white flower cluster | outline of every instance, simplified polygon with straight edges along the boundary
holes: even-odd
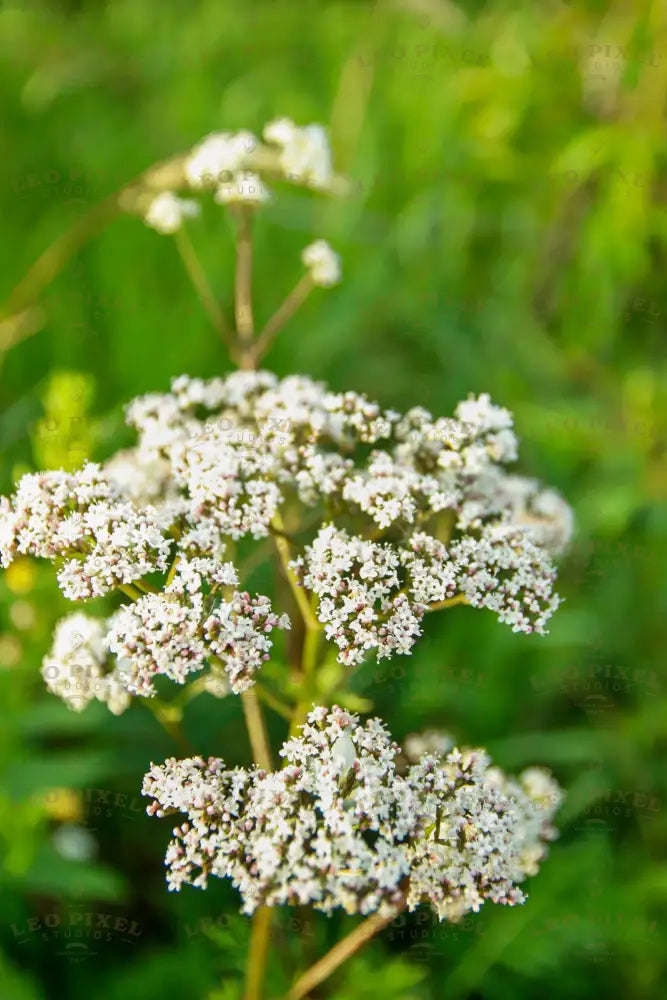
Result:
[[[270,630],[287,627],[287,617],[274,615],[268,599],[243,593],[233,566],[224,560],[226,540],[269,535],[283,504],[317,508],[322,525],[308,545],[293,545],[295,572],[317,603],[317,614],[343,663],[358,664],[371,650],[382,656],[409,652],[420,635],[424,611],[452,598],[491,610],[516,631],[542,632],[557,603],[550,552],[565,545],[571,528],[570,509],[556,493],[506,471],[503,464],[517,456],[510,415],[483,396],[459,404],[456,418],[434,418],[420,407],[401,416],[353,392],[338,393],[301,375],[280,379],[268,372],[241,371],[207,381],[178,377],[170,393],[141,396],[128,407],[128,419],[138,432],[137,446],[119,453],[103,467],[89,463],[76,473],[52,472],[24,475],[11,498],[0,498],[0,559],[5,567],[18,555],[41,556],[57,563],[60,588],[70,600],[85,600],[138,584],[137,604],[120,610],[110,626],[109,650],[123,661],[132,692],[149,693],[156,672],[180,682],[212,655],[224,663],[232,690],[243,690],[268,652]],[[176,565],[159,594],[145,593],[142,577],[167,572]]]
[[[97,465],[88,462],[81,471],[71,474],[59,471],[25,475],[20,481],[13,499],[0,498],[0,563],[6,567],[21,553],[59,562],[58,580],[64,595],[73,601],[100,596],[149,572],[167,569],[171,542],[165,533],[170,519],[164,510],[160,512],[149,505],[140,510],[122,496]]]
[[[409,769],[410,780],[420,788],[421,821],[424,835],[413,842],[411,853],[411,876],[407,896],[409,909],[413,909],[421,902],[431,902],[441,920],[459,921],[468,911],[477,912],[486,899],[511,905],[524,902],[526,897],[517,886],[528,876],[536,874],[539,862],[546,854],[546,843],[558,836],[551,820],[562,799],[560,788],[549,773],[534,767],[515,780],[508,777],[498,768],[492,768],[485,751],[453,749],[444,759],[427,755]]]
[[[236,133],[222,132],[209,134],[196,145],[185,160],[186,177],[191,187],[197,189],[215,187],[225,176],[233,173],[243,166],[247,159],[248,154],[254,151],[258,144],[257,138],[248,130],[242,130]]]
[[[340,282],[341,278],[340,257],[334,252],[326,241],[320,239],[306,247],[302,253],[302,261],[309,271],[312,280],[315,285],[321,287],[330,287]]]
[[[145,221],[148,226],[165,235],[174,233],[180,229],[185,218],[198,216],[200,209],[199,204],[189,199],[180,198],[170,191],[160,192],[150,203],[145,213]]]
[[[257,208],[272,197],[261,174],[266,174],[318,190],[332,191],[334,177],[331,154],[326,129],[316,124],[299,127],[286,117],[268,123],[263,130],[264,145],[252,132],[244,129],[237,132],[215,132],[204,137],[185,157],[184,170],[186,184],[193,193],[212,190],[217,204],[242,205]],[[145,223],[161,234],[172,234],[181,228],[184,218],[199,214],[199,203],[178,197],[174,192],[166,190],[152,198],[143,214]],[[338,279],[331,276],[339,272],[336,255],[326,246],[323,259],[313,266],[324,276],[323,285],[333,285]]]
[[[330,524],[321,529],[312,545],[307,547],[305,556],[296,560],[293,567],[302,585],[319,597],[318,618],[324,624],[326,637],[334,641],[340,651],[339,659],[348,666],[360,663],[369,649],[377,650],[378,658],[390,656],[394,653],[409,653],[420,634],[419,622],[425,608],[410,601],[406,594],[400,592],[399,568],[400,560],[398,551],[389,544],[375,543],[356,536],[352,536]]]
[[[210,666],[214,669],[209,676],[214,693],[221,694],[221,682],[236,694],[246,690],[253,682],[254,674],[268,657],[271,646],[270,634],[273,628],[290,628],[288,615],[275,615],[268,598],[233,589],[239,580],[232,563],[220,564],[211,559],[181,557],[172,580],[161,593],[148,593],[118,610],[106,622],[78,613],[57,624],[53,648],[44,662],[43,674],[50,689],[72,707],[84,708],[93,696],[108,703],[127,705],[131,694],[149,697],[156,693],[153,681],[158,674],[182,685],[189,675]],[[227,598],[219,594],[220,589],[229,594]]]
[[[282,118],[273,121],[264,127],[263,136],[266,141],[280,149],[280,167],[285,178],[317,189],[327,189],[333,176],[331,154],[326,130],[321,125],[313,124],[303,127],[296,126],[291,119]]]
[[[412,910],[424,901],[433,904],[441,919],[457,920],[469,910],[477,911],[485,900],[513,904],[524,901],[518,886],[544,856],[546,841],[556,836],[550,821],[560,801],[559,787],[546,772],[533,768],[516,781],[506,778],[481,751],[453,751],[445,757],[425,755],[401,777],[394,764],[399,749],[379,719],[360,724],[359,718],[336,707],[313,709],[299,736],[286,742],[280,753],[285,762],[281,771],[226,769],[223,760],[195,758],[152,766],[143,783],[143,793],[154,800],[148,808],[150,815],[185,814],[188,820],[176,828],[165,859],[169,888],[177,890],[188,883],[205,889],[209,876],[229,877],[242,896],[244,912],[251,913],[260,905],[310,905],[327,913],[338,907],[349,913],[388,913],[404,903]]]
[[[416,763],[423,755],[428,754],[443,756],[449,750],[454,747],[454,741],[449,734],[440,730],[429,729],[422,732],[409,733],[403,740],[403,753],[408,763]]]
[[[547,620],[559,604],[552,590],[556,572],[544,552],[518,527],[501,522],[484,525],[478,535],[466,535],[447,545],[420,531],[399,542],[373,542],[329,524],[322,526],[312,544],[291,564],[302,585],[319,598],[317,617],[324,625],[327,638],[332,639],[340,650],[339,660],[346,664],[359,664],[369,650],[376,650],[379,659],[396,653],[408,654],[421,634],[420,620],[429,606],[461,595],[470,606],[488,608],[516,631],[543,633]]]
[[[129,706],[131,698],[125,686],[118,666],[111,666],[105,644],[105,632],[104,623],[78,611],[62,620],[56,626],[52,648],[43,661],[42,674],[49,689],[65,701],[68,706],[76,711],[82,711],[94,698],[106,704],[112,713],[120,714]]]

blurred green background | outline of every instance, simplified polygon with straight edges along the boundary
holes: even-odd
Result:
[[[562,567],[560,589],[566,598],[547,638],[516,636],[485,613],[459,608],[431,618],[413,658],[366,665],[354,682],[398,738],[425,727],[445,728],[463,744],[482,744],[509,771],[542,762],[569,791],[559,818],[561,834],[522,908],[486,907],[459,927],[438,926],[425,912],[400,920],[315,994],[340,1000],[382,996],[390,1000],[658,997],[665,964],[662,942],[667,889],[664,745],[665,469],[667,194],[666,155],[667,9],[657,3],[347,2],[115,2],[3,3],[0,13],[2,299],[7,297],[39,253],[99,201],[159,159],[188,148],[210,130],[260,127],[278,114],[330,125],[336,165],[358,182],[355,195],[342,204],[286,188],[262,214],[257,227],[256,309],[265,320],[300,275],[299,250],[315,237],[326,237],[342,255],[345,277],[338,289],[314,294],[266,359],[277,373],[304,372],[399,409],[418,404],[445,415],[470,391],[486,391],[514,412],[522,445],[520,470],[556,485],[576,509],[577,538]],[[0,654],[3,718],[0,734],[0,999],[236,1000],[249,929],[227,884],[168,895],[161,865],[170,825],[146,818],[138,790],[148,763],[178,751],[141,705],[115,719],[97,704],[76,715],[46,692],[38,671],[56,619],[68,610],[48,567],[21,561],[0,577]],[[171,240],[123,216],[86,244],[47,288],[41,320],[0,324],[0,490],[24,471],[106,457],[123,441],[122,406],[132,395],[165,388],[176,373],[210,376],[231,367],[188,284]],[[285,910],[277,920],[267,996],[279,997],[295,970],[320,955],[356,922]],[[200,751],[247,763],[239,702],[204,695],[188,709],[184,729]],[[229,304],[232,270],[231,229],[220,208],[211,205],[189,230],[223,299]],[[286,727],[275,715],[269,720],[275,743]]]

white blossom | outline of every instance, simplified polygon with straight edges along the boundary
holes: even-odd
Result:
[[[378,718],[361,725],[357,716],[337,708],[314,707],[298,736],[287,741],[280,752],[285,764],[280,771],[227,769],[222,759],[171,759],[150,768],[141,790],[153,800],[147,811],[154,816],[183,813],[188,819],[176,828],[165,858],[169,888],[178,890],[185,884],[206,888],[209,877],[228,877],[240,892],[244,912],[251,913],[260,905],[310,905],[327,913],[339,907],[349,913],[386,913],[403,904],[414,910],[423,901],[433,905],[441,919],[459,920],[467,911],[477,911],[486,899],[514,905],[526,898],[516,886],[535,870],[555,832],[550,821],[560,801],[558,786],[547,773],[532,768],[516,782],[490,766],[482,750],[451,751],[447,756],[425,755],[402,776],[395,767],[399,748]]]
[[[236,133],[222,132],[209,134],[195,146],[186,159],[185,164],[185,172],[188,182],[194,189],[215,188],[243,167],[249,154],[257,147],[257,138],[248,130],[242,130]]]
[[[220,659],[233,691],[243,691],[270,650],[268,632],[287,623],[263,595],[247,596],[225,554],[225,539],[261,538],[272,533],[282,508],[315,507],[322,522],[313,537],[299,537],[290,543],[296,573],[342,663],[357,665],[370,655],[408,654],[420,637],[425,610],[453,600],[489,610],[516,631],[543,633],[558,602],[550,553],[562,549],[571,531],[571,511],[556,492],[505,470],[517,450],[510,414],[482,395],[459,404],[455,417],[433,417],[422,406],[397,414],[354,392],[336,392],[302,375],[278,379],[270,372],[240,371],[208,380],[179,376],[168,393],[152,393],[131,402],[126,416],[138,435],[136,446],[118,453],[102,467],[89,463],[73,474],[59,471],[24,475],[11,498],[0,498],[0,558],[6,567],[17,555],[32,555],[56,562],[60,587],[70,600],[89,600],[121,587],[140,600],[119,610],[109,648],[121,659],[131,690],[150,693],[153,675],[163,673],[179,683]],[[157,587],[159,595],[145,594],[145,575],[155,578],[180,562],[180,569]],[[191,586],[198,559],[213,560]],[[218,571],[227,574],[223,583],[212,580]]]
[[[181,199],[169,190],[157,195],[150,203],[146,211],[144,220],[147,225],[162,234],[173,234],[181,228],[184,218],[197,216],[201,210],[197,202],[187,199]]]
[[[147,594],[121,609],[111,618],[105,641],[107,647],[119,660],[123,682],[132,693],[147,696],[155,694],[153,680],[157,674],[183,685],[190,673],[202,671],[213,659],[223,665],[231,691],[239,694],[253,683],[253,676],[268,656],[272,644],[268,634],[275,628],[290,628],[288,615],[274,615],[268,598],[234,590],[228,598],[215,596],[216,588],[231,588],[239,581],[232,563],[218,564],[212,559],[183,559],[179,563],[173,579],[163,593]]]
[[[409,733],[403,740],[403,753],[409,763],[416,763],[423,755],[428,754],[442,756],[454,746],[454,740],[449,734],[440,730],[429,729],[422,732]]]
[[[114,714],[120,714],[129,706],[131,699],[119,675],[119,671],[109,661],[104,645],[105,623],[78,611],[62,620],[56,626],[51,651],[43,658],[42,673],[49,690],[64,700],[69,707],[76,711],[82,711],[94,698],[106,704]]]
[[[309,272],[314,285],[322,287],[330,287],[340,282],[341,274],[340,257],[335,253],[327,242],[320,239],[309,245],[302,252],[302,260]]]
[[[369,650],[376,650],[379,658],[396,653],[408,653],[421,633],[419,622],[425,609],[416,602],[411,605],[406,595],[400,592],[400,556],[390,544],[375,543],[347,533],[330,524],[320,529],[314,541],[292,565],[302,585],[319,598],[317,616],[324,625],[326,636],[338,646],[340,661],[349,665],[359,664]]]
[[[280,165],[284,175],[289,179],[319,189],[326,188],[331,181],[332,171],[331,154],[326,131],[321,125],[313,124],[302,127],[296,126],[288,117],[272,121],[264,127],[263,135],[266,141],[280,147]]]

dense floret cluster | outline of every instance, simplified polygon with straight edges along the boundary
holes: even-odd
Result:
[[[209,876],[229,877],[242,896],[244,911],[250,913],[259,905],[308,904],[327,913],[339,907],[350,913],[390,912],[396,907],[431,902],[441,918],[456,920],[469,911],[477,911],[485,900],[513,904],[525,899],[517,885],[535,871],[554,832],[550,821],[560,801],[559,788],[547,772],[533,768],[515,781],[491,767],[484,751],[453,750],[445,756],[425,754],[401,776],[394,761],[400,750],[378,718],[361,724],[356,716],[340,709],[319,707],[311,712],[300,736],[290,739],[280,751],[285,765],[276,772],[242,768],[226,769],[223,760],[195,758],[153,766],[144,779],[143,792],[153,800],[147,811],[156,816],[183,812],[188,819],[176,829],[165,859],[169,887],[178,890],[186,883],[205,888]]]
[[[101,466],[89,463],[76,473],[54,472],[24,475],[12,498],[0,498],[0,556],[5,567],[21,553],[54,561],[61,590],[71,601],[87,600],[123,588],[137,599],[114,613],[105,625],[103,647],[122,666],[117,676],[132,694],[154,694],[153,678],[160,673],[179,683],[212,662],[224,665],[232,691],[244,691],[271,649],[271,630],[289,628],[288,616],[275,613],[268,598],[242,590],[236,566],[224,557],[229,544],[248,536],[257,540],[277,531],[281,512],[313,507],[322,523],[310,540],[292,546],[294,575],[314,602],[317,616],[343,663],[356,666],[371,652],[380,657],[409,653],[421,634],[424,612],[452,601],[490,609],[515,631],[542,632],[558,603],[550,552],[562,548],[572,528],[569,508],[555,492],[504,470],[517,451],[510,415],[483,396],[460,403],[455,418],[433,418],[420,407],[400,416],[353,392],[337,393],[301,375],[280,379],[267,371],[239,372],[209,381],[177,377],[170,393],[145,395],[129,404],[128,420],[138,432],[138,443]],[[73,659],[61,638],[50,655],[65,678],[75,661],[79,683],[84,667],[80,652]],[[143,579],[154,574],[166,575],[161,590]],[[98,678],[90,658],[90,679]]]

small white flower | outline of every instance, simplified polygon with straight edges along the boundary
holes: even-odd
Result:
[[[323,240],[318,240],[303,249],[301,257],[304,264],[309,270],[314,284],[321,287],[330,287],[338,283],[341,279],[340,256],[335,253],[327,242]]]
[[[198,216],[200,209],[198,203],[188,199],[181,199],[172,192],[166,191],[156,196],[151,202],[146,212],[144,220],[147,225],[162,234],[172,234],[180,229],[184,218]]]
[[[52,648],[43,661],[42,674],[49,690],[60,697],[74,711],[81,712],[94,698],[106,704],[112,713],[119,715],[129,706],[131,698],[123,683],[119,670],[109,663],[104,647],[105,622],[77,612],[61,620],[56,626]]]
[[[242,168],[248,157],[258,145],[257,138],[248,130],[242,130],[236,133],[223,132],[210,134],[194,147],[185,162],[185,171],[188,182],[195,189],[216,187],[222,182],[229,179],[230,175]]]
[[[319,189],[324,188],[330,183],[332,175],[331,155],[326,131],[321,125],[313,124],[303,127],[296,126],[290,119],[282,118],[269,123],[264,129],[263,134],[266,141],[281,147],[280,164],[283,173],[287,179]]]

